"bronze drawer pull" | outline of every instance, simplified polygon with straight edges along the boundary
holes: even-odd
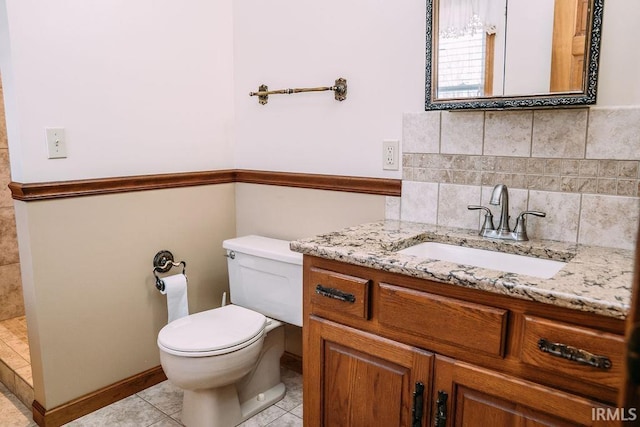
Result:
[[[415,390],[413,393],[412,423],[412,427],[419,427],[422,425],[424,392],[425,387],[422,382],[419,381],[415,383]]]
[[[352,294],[341,291],[337,289],[332,288],[324,287],[320,284],[318,284],[315,291],[317,294],[342,301],[352,303],[356,303],[356,297]]]
[[[436,402],[436,411],[434,419],[434,427],[445,427],[447,419],[447,406],[448,394],[442,390],[438,390],[438,396]]]
[[[605,356],[596,355],[581,349],[563,344],[557,343],[553,343],[544,338],[540,338],[538,342],[538,348],[542,351],[558,357],[577,362],[581,364],[592,366],[596,368],[607,370],[611,368],[612,364],[611,360]]]

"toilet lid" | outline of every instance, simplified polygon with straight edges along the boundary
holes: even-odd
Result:
[[[267,320],[265,316],[254,311],[235,305],[229,305],[222,307],[193,314],[173,321],[161,329],[158,336],[158,345],[175,354],[188,354],[192,352],[192,356],[219,354],[237,350],[255,341],[262,336]]]

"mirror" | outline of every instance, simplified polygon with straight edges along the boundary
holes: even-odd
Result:
[[[587,105],[596,103],[597,76],[604,0],[426,0],[426,110],[537,108]]]

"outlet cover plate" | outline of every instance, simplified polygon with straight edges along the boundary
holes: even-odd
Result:
[[[399,140],[383,140],[383,170],[399,170]]]

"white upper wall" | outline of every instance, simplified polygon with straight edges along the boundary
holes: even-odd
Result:
[[[606,0],[604,7],[598,93],[598,106],[640,105],[640,50],[633,47],[634,41],[640,39],[640,2],[635,0]]]
[[[401,139],[402,112],[419,110],[424,103],[425,0],[359,0],[289,1],[235,0],[234,5],[234,63],[236,120],[236,164],[238,168],[398,178],[401,172],[382,172],[382,141],[386,139]],[[271,96],[267,105],[259,105],[256,98],[247,95],[264,83],[271,89],[324,86],[332,85],[337,77],[346,78],[348,83],[347,99],[342,102],[335,101],[331,92]]]
[[[85,0],[1,0],[0,7],[5,8],[8,26],[2,29],[2,72],[8,80],[5,85],[9,139],[13,181],[32,182],[232,168],[233,164],[233,84],[231,0],[218,1],[198,0],[179,2],[168,0],[107,1]],[[48,160],[44,136],[46,127],[65,127],[68,159]]]

